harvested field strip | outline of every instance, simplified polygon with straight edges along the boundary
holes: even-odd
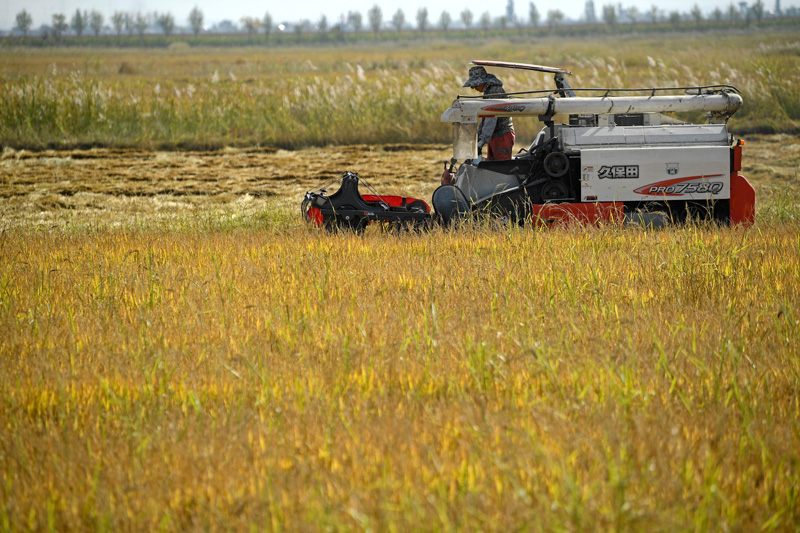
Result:
[[[241,223],[262,224],[278,215],[286,229],[300,225],[298,207],[304,193],[334,181],[346,170],[355,171],[380,193],[405,195],[428,200],[439,183],[443,162],[451,156],[451,147],[446,145],[421,145],[417,147],[401,144],[380,146],[334,146],[291,151],[280,150],[228,149],[212,152],[152,152],[98,149],[89,151],[50,151],[38,152],[6,150],[0,159],[0,212],[7,227],[37,225],[126,225],[185,217],[211,222],[217,216],[234,217]],[[754,136],[745,137],[744,173],[757,190],[757,213],[761,221],[794,221],[800,216],[800,139],[791,135]]]
[[[83,224],[129,224],[133,221],[171,219],[177,216],[205,216],[222,210],[240,217],[259,217],[268,209],[291,210],[292,215],[299,213],[299,203],[305,191],[322,186],[338,178],[346,170],[354,170],[385,193],[403,193],[429,199],[441,172],[441,162],[449,156],[449,146],[422,145],[411,151],[407,145],[381,147],[350,146],[294,151],[261,151],[228,149],[215,152],[152,152],[108,150],[27,152],[7,150],[0,161],[0,209],[5,223],[13,225],[78,223]],[[299,216],[293,223],[300,224]]]

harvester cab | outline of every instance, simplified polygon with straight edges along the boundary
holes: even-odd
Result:
[[[635,89],[623,88],[573,88],[566,79],[572,73],[555,67],[494,61],[472,61],[475,65],[536,71],[554,74],[555,89],[482,96],[458,96],[440,120],[453,126],[453,156],[445,165],[441,186],[432,194],[433,214],[425,201],[412,198],[358,194],[359,177],[346,172],[339,192],[329,196],[324,191],[308,192],[303,203],[303,215],[318,226],[361,229],[371,221],[419,227],[431,219],[447,224],[485,214],[514,223],[547,226],[563,221],[594,223],[640,222],[657,225],[703,218],[721,223],[754,223],[755,191],[740,173],[743,141],[734,138],[727,129],[727,120],[743,105],[739,90],[729,85]],[[532,142],[507,161],[489,161],[478,156],[477,128],[482,117],[536,117],[544,126]],[[707,124],[687,123],[668,113],[705,112]]]

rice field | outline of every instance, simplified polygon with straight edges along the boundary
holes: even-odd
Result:
[[[613,229],[448,233],[400,238],[376,235],[335,237],[307,230],[217,229],[7,232],[3,238],[0,321],[2,380],[0,458],[3,474],[1,520],[6,529],[245,529],[494,530],[523,529],[791,530],[798,521],[798,381],[800,241],[796,223],[755,229],[702,227],[654,233]]]
[[[342,530],[399,531],[520,530],[789,531],[800,521],[800,136],[745,133],[744,173],[757,189],[757,223],[751,228],[697,224],[654,231],[639,227],[560,227],[551,231],[487,226],[413,234],[326,234],[303,224],[298,210],[302,193],[353,169],[380,191],[429,199],[450,153],[446,135],[344,145],[338,123],[329,126],[330,140],[257,145],[244,134],[237,142],[204,121],[189,150],[162,150],[180,137],[176,119],[168,135],[151,133],[93,143],[95,117],[81,134],[12,142],[3,129],[0,186],[0,530]],[[381,82],[389,95],[406,90],[400,76],[440,74],[450,79],[430,81],[447,104],[465,65],[450,49],[413,58],[405,50],[367,50],[334,68],[336,49],[257,63],[258,50],[220,50],[202,61],[192,50],[163,51],[146,61],[112,50],[87,59],[76,76],[73,51],[29,55],[2,63],[5,96],[30,83],[65,83],[47,98],[62,103],[62,88],[91,82],[112,99],[158,88],[160,97],[143,97],[128,113],[172,103],[176,117],[193,112],[182,91],[191,83],[203,98],[228,93],[229,110],[242,105],[243,91],[267,86],[285,73],[301,94],[319,84],[338,110],[339,71],[352,65],[353,88],[363,70],[366,103]],[[637,42],[644,58],[617,57],[619,79],[664,60],[666,76],[681,73],[645,39]],[[601,60],[589,52],[591,41],[565,44],[586,73]],[[484,43],[480,52],[497,58],[508,43]],[[348,120],[381,125],[381,111]],[[741,111],[730,122],[733,130],[751,120]],[[536,125],[518,125],[520,143]],[[137,74],[113,71],[125,60]],[[789,84],[769,88],[775,94],[795,90]],[[609,76],[607,57],[596,76]],[[31,122],[28,140],[43,129]],[[128,123],[149,127],[142,116]],[[438,115],[424,116],[437,129]]]

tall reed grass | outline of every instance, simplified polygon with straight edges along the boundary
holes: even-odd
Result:
[[[12,145],[30,147],[105,144],[150,147],[168,146],[185,147],[255,144],[277,147],[361,143],[373,140],[384,142],[410,142],[432,137],[445,141],[449,133],[438,125],[438,113],[446,104],[444,82],[429,82],[425,76],[440,76],[439,68],[402,76],[382,76],[379,71],[369,83],[361,74],[346,75],[335,81],[309,75],[244,84],[229,76],[212,78],[200,83],[161,82],[137,84],[128,88],[113,87],[76,73],[64,78],[35,77],[7,85],[0,98],[0,104],[6,110],[0,135]]]
[[[140,52],[61,50],[50,61],[44,52],[26,50],[9,61],[0,78],[0,141],[7,146],[31,148],[90,145],[197,148],[225,145],[265,145],[286,148],[330,144],[450,141],[450,131],[438,119],[459,91],[470,60],[485,57],[559,65],[576,72],[571,84],[584,87],[622,87],[679,86],[727,82],[743,90],[745,106],[734,118],[731,126],[742,132],[797,131],[800,119],[799,38],[794,32],[754,33],[705,35],[665,42],[645,36],[522,43],[491,40],[465,43],[437,42],[426,45],[403,43],[402,47],[299,49],[277,56],[251,49],[216,51],[188,48],[154,52]],[[553,88],[547,76],[516,71],[499,72],[508,91]],[[521,141],[531,138],[540,125],[534,121],[518,121]]]

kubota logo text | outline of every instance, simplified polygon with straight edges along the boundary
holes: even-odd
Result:
[[[637,179],[639,176],[639,165],[619,165],[609,166],[603,165],[598,172],[598,177],[601,179]]]

